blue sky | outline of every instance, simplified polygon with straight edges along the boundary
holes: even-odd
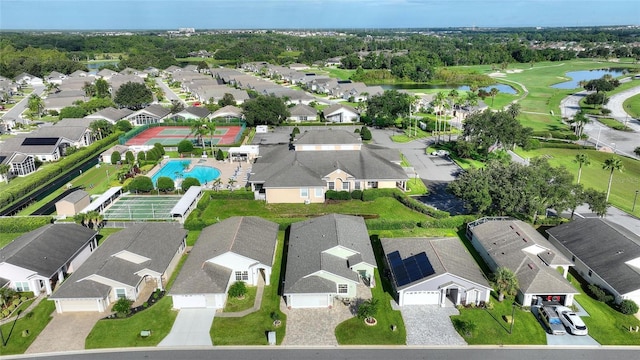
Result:
[[[412,0],[0,0],[0,29],[71,30],[116,29],[172,29],[180,27],[193,27],[197,29],[311,28],[363,28],[452,27],[587,26],[610,25],[640,25],[640,1],[635,0]]]

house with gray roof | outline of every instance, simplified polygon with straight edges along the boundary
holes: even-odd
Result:
[[[568,223],[557,226],[546,231],[549,236],[549,241],[557,247],[566,256],[574,262],[574,268],[588,283],[597,285],[613,294],[617,303],[625,299],[633,300],[636,304],[640,304],[640,236],[620,225],[603,218],[584,218],[572,220]]]
[[[31,137],[27,135],[20,135],[13,138],[5,139],[0,145],[0,153],[10,154],[17,153],[39,159],[41,161],[56,161],[62,156],[63,146],[63,139],[57,136],[55,137]]]
[[[288,118],[289,121],[296,122],[301,122],[310,121],[312,122],[317,121],[318,115],[318,111],[314,108],[308,105],[300,103],[296,105],[289,109],[290,116]]]
[[[221,308],[225,305],[227,291],[232,284],[240,280],[251,286],[257,286],[260,281],[269,286],[272,267],[275,257],[278,229],[278,224],[256,217],[245,217],[231,217],[203,229],[175,281],[170,292],[173,300],[173,307],[178,309],[198,307]]]
[[[0,145],[0,164],[5,164],[9,165],[9,172],[6,174],[0,174],[0,181],[6,181],[6,180],[16,176],[26,176],[36,171],[35,159],[34,156],[22,153],[14,150],[10,151],[3,151]]]
[[[112,124],[114,124],[123,119],[129,115],[130,115],[134,112],[127,108],[118,109],[111,107],[106,108],[91,114],[86,116],[84,118],[97,120],[102,119],[106,120]]]
[[[163,123],[165,119],[171,113],[170,109],[166,108],[159,104],[153,104],[134,112],[124,118],[126,120],[130,121],[133,126],[138,126],[142,125],[159,123]]]
[[[224,119],[228,120],[237,119],[241,119],[244,117],[242,108],[237,107],[232,105],[228,105],[219,109],[208,116],[212,119]]]
[[[374,272],[377,266],[363,217],[337,214],[330,214],[291,224],[287,255],[283,291],[283,296],[288,307],[295,308],[320,308],[333,306],[335,299],[352,299],[356,297],[358,284],[363,284],[371,287],[375,287]]]
[[[524,306],[536,305],[539,300],[546,301],[553,301],[571,307],[575,295],[579,293],[566,278],[569,267],[574,265],[551,243],[530,225],[520,220],[502,217],[484,217],[468,224],[466,236],[490,269],[494,272],[500,267],[504,267],[510,270],[516,275],[519,285],[517,299]],[[557,269],[561,268],[562,274]]]
[[[381,243],[385,257],[385,265],[397,295],[397,302],[399,306],[412,305],[438,305],[442,307],[450,305],[478,304],[489,301],[491,289],[490,285],[477,264],[458,238],[382,238]]]
[[[36,295],[43,293],[50,295],[55,287],[67,278],[68,274],[76,271],[87,259],[97,247],[96,231],[73,223],[49,224],[22,235],[0,249],[0,280],[16,291],[32,291]]]
[[[170,117],[177,121],[194,120],[207,118],[211,112],[204,106],[200,107],[194,106],[190,106],[175,114]]]
[[[248,181],[252,188],[256,199],[265,200],[269,203],[324,203],[326,191],[346,191],[363,190],[375,188],[397,188],[405,190],[409,177],[400,165],[400,153],[380,146],[363,144],[359,136],[349,131],[341,130],[314,130],[301,133],[291,145],[273,145],[260,147],[260,156],[253,165]]]
[[[358,111],[352,107],[347,105],[339,104],[336,104],[324,109],[322,113],[324,117],[327,122],[346,123],[352,123],[360,121],[360,115]]]
[[[103,312],[107,310],[110,304],[121,298],[127,298],[135,302],[146,287],[163,290],[168,280],[186,248],[186,230],[174,223],[141,223],[126,228],[109,236],[73,274],[50,296],[49,300],[55,301],[57,313],[86,311]]]

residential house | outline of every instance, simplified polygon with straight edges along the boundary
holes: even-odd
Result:
[[[46,138],[36,137],[27,137],[24,135],[20,135],[13,138],[5,139],[3,143],[0,143],[0,153],[9,154],[16,154],[18,163],[22,163],[24,159],[27,161],[26,166],[30,163],[26,157],[31,157],[40,161],[56,161],[62,156],[65,145],[63,145],[63,139],[59,137],[50,137]],[[12,161],[12,167],[13,165],[13,161],[17,161],[15,157]]]
[[[265,200],[269,203],[323,203],[327,190],[344,191],[362,190],[374,188],[395,188],[406,189],[406,184],[409,178],[400,164],[400,155],[398,151],[378,146],[363,144],[357,134],[342,130],[315,130],[303,132],[291,145],[260,146],[260,156],[252,166],[252,171],[248,180],[257,199]]]
[[[309,69],[309,66],[305,64],[299,63],[292,63],[294,64],[290,64],[289,67],[290,69],[298,71],[303,70]]]
[[[66,75],[56,71],[53,71],[49,73],[49,74],[45,76],[45,81],[48,83],[60,85],[62,82],[66,77]]]
[[[166,108],[161,105],[157,104],[153,104],[148,106],[143,109],[136,111],[125,117],[124,119],[130,121],[133,126],[138,126],[142,125],[159,123],[163,123],[165,118],[171,113],[170,109]]]
[[[85,78],[90,76],[91,75],[87,72],[82,70],[77,70],[67,76],[73,78]]]
[[[49,224],[22,235],[0,249],[0,282],[17,291],[31,291],[36,295],[43,293],[50,295],[55,287],[66,279],[68,274],[76,271],[87,259],[97,247],[96,231],[73,223]]]
[[[107,120],[110,124],[115,124],[119,121],[124,119],[133,113],[133,111],[127,108],[118,109],[111,107],[106,108],[91,114],[84,117],[90,119],[97,120],[102,119]]]
[[[358,111],[351,106],[339,104],[336,104],[324,109],[322,113],[326,122],[347,123],[354,123],[360,121],[360,116]]]
[[[617,303],[625,299],[633,300],[636,304],[640,304],[640,236],[620,225],[603,218],[585,218],[574,220],[547,230],[550,242],[556,246],[562,253],[574,262],[574,268],[582,278],[591,284],[597,285],[613,294]]]
[[[114,152],[119,152],[123,158],[126,153],[126,152],[131,150],[133,153],[133,150],[128,146],[124,145],[116,144],[102,153],[101,153],[99,157],[100,161],[109,164],[111,164],[111,157]]]
[[[491,291],[491,287],[477,264],[458,238],[382,238],[381,242],[385,257],[385,261],[393,286],[397,293],[397,302],[399,306],[412,305],[438,305],[442,307],[450,305],[460,305],[485,303],[489,301]]]
[[[266,285],[270,285],[271,270],[274,261],[278,230],[278,224],[256,217],[231,217],[203,229],[175,281],[170,292],[173,300],[173,307],[178,309],[198,307],[223,308],[225,303],[227,291],[232,284],[241,280],[250,286],[257,286],[261,281]]]
[[[304,122],[309,121],[311,122],[318,121],[317,118],[318,111],[314,108],[308,105],[302,104],[298,104],[293,107],[289,109],[290,115],[288,120],[294,122]]]
[[[366,226],[363,217],[337,214],[331,214],[291,224],[287,253],[283,290],[283,296],[289,308],[324,308],[333,306],[335,299],[353,299],[358,297],[358,286],[362,284],[371,287],[375,286],[374,271],[377,267]]]
[[[86,311],[103,312],[107,310],[110,304],[123,297],[135,302],[146,287],[163,290],[186,248],[185,242],[187,231],[174,223],[156,223],[135,224],[111,235],[108,240],[101,244],[93,253],[48,299],[55,302],[57,313]]]
[[[495,272],[500,267],[504,267],[510,270],[516,275],[519,285],[517,299],[524,306],[536,305],[540,300],[558,302],[566,306],[572,306],[574,296],[578,293],[565,277],[573,264],[546,239],[531,226],[523,221],[507,218],[482,218],[467,225],[467,237],[491,270]],[[562,273],[557,271],[561,267]]]
[[[177,113],[172,115],[171,118],[176,121],[183,121],[203,119],[207,118],[210,115],[210,111],[206,107],[202,106],[203,107],[190,106]]]
[[[46,111],[50,111],[54,110],[60,112],[64,107],[74,106],[76,102],[80,101],[83,102],[88,101],[83,90],[68,90],[64,89],[56,93],[52,93],[48,95],[44,100],[44,107]],[[67,84],[71,83],[64,82],[62,84]]]
[[[96,77],[101,78],[107,81],[110,81],[111,78],[115,76],[118,76],[118,72],[114,71],[110,69],[105,68],[96,73]]]
[[[5,164],[9,165],[9,172],[6,174],[0,174],[0,181],[6,181],[6,180],[16,176],[20,177],[28,175],[36,171],[35,158],[31,155],[22,153],[18,151],[3,151],[0,145],[0,164]]]
[[[241,108],[232,105],[228,105],[219,109],[214,112],[208,116],[212,119],[225,119],[227,120],[240,119],[244,118],[243,111]]]
[[[39,77],[26,73],[21,73],[14,78],[15,82],[21,85],[43,85],[43,79]]]

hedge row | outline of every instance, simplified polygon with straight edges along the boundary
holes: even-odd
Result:
[[[373,219],[369,220],[366,220],[367,230],[391,230],[412,229],[416,227],[417,225],[415,221],[405,220],[378,219],[377,219]]]
[[[447,218],[435,219],[431,219],[420,222],[417,226],[424,228],[443,228],[448,229],[459,228],[465,225],[470,222],[477,220],[478,217],[473,215],[460,215],[456,216],[452,216]]]
[[[208,196],[211,199],[224,199],[245,200],[254,200],[254,193],[249,191],[207,191],[203,198]]]
[[[0,233],[22,233],[31,231],[53,222],[53,218],[49,216],[31,216],[29,217],[4,217],[0,218]]]
[[[404,205],[408,208],[413,210],[438,219],[446,218],[451,215],[447,212],[438,210],[430,206],[424,204],[408,196],[403,193],[394,193],[393,197]]]
[[[402,194],[402,192],[398,189],[395,188],[391,189],[368,189],[363,191],[362,194],[362,200],[365,201],[372,201],[378,198],[383,197],[394,197],[394,194]]]
[[[19,200],[34,191],[46,185],[57,177],[66,173],[71,169],[104,151],[107,148],[116,141],[120,134],[119,132],[98,141],[87,147],[79,149],[78,151],[61,159],[57,162],[38,171],[26,177],[25,181],[17,183],[12,187],[10,182],[8,189],[0,193],[0,209],[4,209],[14,202]]]

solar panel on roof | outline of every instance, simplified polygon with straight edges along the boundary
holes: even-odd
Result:
[[[58,141],[59,138],[45,137],[28,137],[23,140],[22,145],[55,145]]]
[[[398,286],[402,286],[424,278],[435,273],[432,265],[424,252],[411,256],[403,260],[398,251],[397,251],[387,254],[388,261]]]

